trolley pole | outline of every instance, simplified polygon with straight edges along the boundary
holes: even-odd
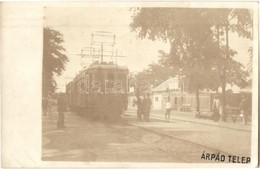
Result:
[[[115,40],[116,36],[114,34],[107,32],[98,31],[96,32],[91,34],[91,43],[90,47],[86,47],[82,48],[81,53],[82,54],[76,54],[81,56],[81,58],[92,58],[92,61],[94,64],[95,58],[98,58],[97,61],[103,63],[104,61],[104,57],[110,57],[111,59],[115,58],[115,62],[117,63],[117,58],[120,57],[126,57],[124,56],[118,56],[117,53],[117,49],[116,52],[116,56],[115,53]],[[89,53],[84,53],[84,52],[88,52]],[[114,61],[113,59],[113,61],[112,64]]]

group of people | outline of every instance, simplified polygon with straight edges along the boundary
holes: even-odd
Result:
[[[143,97],[139,95],[137,95],[137,99],[136,103],[137,107],[137,120],[140,121],[149,121],[149,119],[151,108],[152,102],[150,98],[150,94],[148,93],[147,95]],[[250,111],[249,109],[250,109],[248,98],[244,95],[243,94],[241,101],[239,105],[239,112],[241,117],[242,115],[243,124],[247,125],[248,115]],[[212,115],[212,120],[216,122],[217,122],[220,120],[221,114],[220,116],[221,108],[221,102],[219,96],[216,95],[213,100],[212,109],[213,114]],[[163,99],[163,103],[165,104],[165,118],[169,123],[171,112],[171,107],[170,97],[168,96],[167,100]],[[224,121],[224,116],[222,116],[222,117]]]
[[[150,96],[149,92],[148,94],[147,92],[146,96],[142,97],[139,95],[137,95],[137,103],[136,101],[137,107],[137,120],[140,121],[149,121],[151,106],[152,106],[152,102]]]
[[[139,95],[137,95],[137,102],[136,100],[137,108],[137,120],[140,121],[149,121],[150,114],[152,103],[149,92],[147,95],[143,97]],[[165,105],[166,112],[165,113],[165,118],[169,123],[170,117],[171,108],[170,97],[168,97],[168,98],[165,102],[164,98],[163,101]]]
[[[239,112],[241,117],[242,115],[242,123],[246,125],[247,125],[247,121],[249,112],[250,112],[250,107],[248,99],[245,95],[242,95],[242,97],[241,101],[239,105]],[[218,122],[220,118],[221,101],[220,100],[218,96],[215,96],[213,101],[212,108],[213,113],[212,115],[212,119],[216,122]]]

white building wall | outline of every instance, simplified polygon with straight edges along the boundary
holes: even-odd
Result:
[[[157,93],[153,94],[153,98],[152,101],[153,105],[153,109],[158,110],[160,110],[162,107],[162,94],[155,94]]]

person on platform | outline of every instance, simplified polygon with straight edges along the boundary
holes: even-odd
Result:
[[[170,119],[171,105],[169,97],[166,102],[165,102],[164,98],[163,101],[165,105],[166,110],[165,115],[166,122],[167,120],[169,122]]]
[[[212,120],[213,118],[214,122],[218,122],[220,118],[220,111],[219,113],[220,109],[220,100],[218,96],[215,96],[213,101],[212,108],[213,113]]]
[[[149,120],[150,114],[152,103],[150,96],[150,95],[148,92],[145,98],[143,103],[144,107],[144,120],[148,122]]]
[[[143,119],[142,115],[143,117],[143,99],[139,96],[141,95],[137,95],[137,102],[136,100],[137,108],[137,119],[138,121],[142,121]]]
[[[243,94],[242,99],[239,106],[240,111],[243,117],[243,121],[242,124],[247,125],[247,121],[249,110],[248,100],[246,96],[244,95]]]
[[[58,117],[57,128],[63,128],[65,127],[64,122],[65,116],[64,112],[65,113],[67,109],[66,106],[66,101],[65,94],[61,93],[60,93],[57,100],[57,105]]]

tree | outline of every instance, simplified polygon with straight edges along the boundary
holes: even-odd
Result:
[[[139,38],[145,38],[147,35],[150,40],[161,39],[164,41],[169,41],[171,46],[171,50],[168,56],[164,61],[164,64],[168,66],[172,66],[176,69],[181,71],[189,80],[190,89],[196,91],[197,108],[196,108],[198,115],[200,111],[199,96],[199,89],[204,88],[209,81],[205,80],[209,78],[209,73],[211,70],[210,60],[211,61],[217,48],[217,44],[212,39],[211,26],[207,20],[203,19],[205,11],[201,9],[163,8],[142,8],[138,14],[134,16],[131,26],[132,30],[139,30]]]
[[[138,79],[139,82],[143,80],[146,80],[153,85],[156,86],[160,84],[160,82],[162,82],[166,80],[171,76],[173,75],[174,70],[172,67],[166,66],[163,64],[165,57],[167,57],[168,54],[161,50],[158,51],[159,55],[159,59],[158,63],[153,63],[149,64],[147,69],[145,69],[141,72],[138,73],[136,79]]]
[[[225,55],[221,54],[222,50],[219,50],[218,55],[221,65],[219,63],[218,65],[221,76],[222,97],[223,113],[223,117],[224,122],[226,120],[225,105],[225,93],[227,81],[231,77],[227,78],[230,74],[234,76],[232,83],[234,83],[241,87],[245,87],[247,72],[242,71],[243,65],[236,62],[232,59],[232,51],[229,47],[229,31],[237,33],[239,37],[245,38],[252,39],[252,34],[253,32],[252,27],[253,23],[251,14],[249,9],[214,9],[209,11],[208,15],[212,25],[213,29],[215,28],[216,35],[218,40],[219,48],[225,46]],[[224,35],[224,45],[220,40],[220,35]],[[252,59],[252,54],[250,57],[250,48],[249,53],[250,59]],[[228,70],[228,67],[234,70]],[[250,70],[250,64],[249,66],[249,72]]]
[[[64,42],[63,37],[63,35],[59,32],[50,28],[46,27],[43,31],[43,62],[42,83],[42,91],[43,97],[46,97],[49,93],[53,93],[55,90],[57,85],[55,79],[54,80],[54,75],[56,75],[60,76],[63,70],[65,70],[65,65],[69,60],[65,53],[65,49],[63,48],[62,43]]]
[[[247,64],[248,68],[248,72],[252,73],[253,69],[253,65],[252,67],[253,63],[253,47],[251,46],[248,50],[249,55],[250,59],[248,65]]]
[[[248,68],[248,72],[252,73],[253,69],[252,67],[253,63],[253,46],[250,46],[248,50],[249,55],[250,59],[248,65],[247,64]],[[254,33],[253,28],[254,30],[253,25],[253,12],[254,11],[250,10],[249,9],[250,19],[247,19],[251,21],[250,22],[249,24],[251,25],[252,32],[251,30],[252,33],[251,40],[253,40]]]
[[[143,70],[144,71],[139,72],[133,76],[134,75],[130,76],[130,81],[134,81],[136,84],[137,89],[136,90],[136,94],[140,94],[143,92],[144,92],[141,88],[145,89],[147,88],[143,88],[145,84],[147,87],[148,85],[154,87],[158,86],[161,83],[168,79],[169,79],[170,76],[172,76],[174,71],[175,71],[172,67],[164,66],[162,63],[165,58],[168,54],[161,50],[158,51],[159,55],[159,59],[158,63],[152,63],[147,66],[149,67]]]
[[[165,59],[165,65],[173,66],[178,69],[182,70],[182,73],[185,74],[189,81],[190,87],[196,92],[197,108],[198,115],[200,111],[199,102],[199,89],[208,88],[218,89],[220,83],[225,84],[227,82],[222,80],[226,75],[226,68],[220,68],[222,64],[229,64],[230,71],[229,75],[237,78],[232,78],[232,83],[236,83],[238,77],[242,77],[232,70],[240,69],[239,72],[243,72],[240,65],[231,58],[229,57],[227,62],[225,58],[224,60],[223,54],[234,55],[236,52],[227,47],[225,51],[220,44],[219,27],[217,23],[223,20],[229,12],[224,10],[223,14],[218,16],[218,10],[212,9],[202,9],[172,8],[142,8],[134,14],[132,23],[130,25],[132,31],[138,31],[139,38],[143,38],[147,37],[152,40],[160,39],[171,44],[171,50],[169,54]],[[238,12],[237,20],[238,26],[233,25],[231,30],[239,32],[239,36],[249,36],[241,27],[243,24],[242,19],[238,19],[242,15]],[[231,14],[235,16],[236,11]],[[221,27],[223,31],[225,27]],[[225,72],[225,76],[223,76],[223,72]]]

